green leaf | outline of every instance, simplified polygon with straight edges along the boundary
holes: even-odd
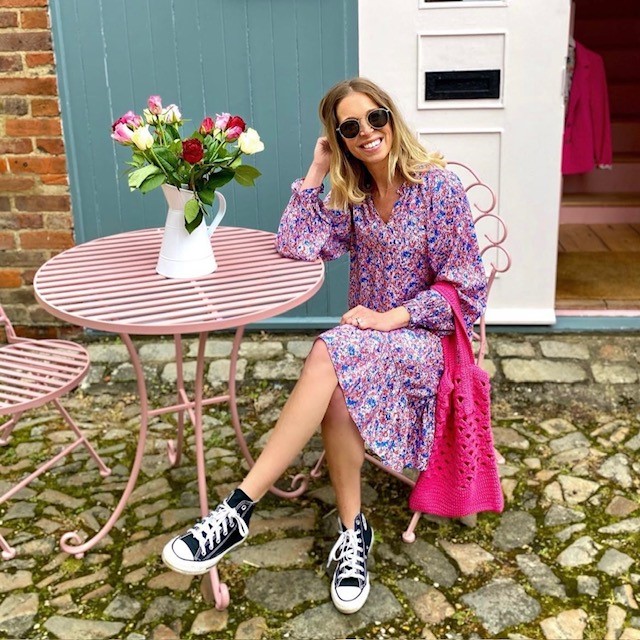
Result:
[[[198,212],[195,218],[191,221],[185,221],[185,228],[189,234],[191,233],[201,224],[203,217],[202,211],[198,208]],[[192,200],[191,202],[196,202]]]
[[[132,165],[138,167],[142,167],[146,161],[145,156],[137,151],[133,153],[132,158]]]
[[[199,190],[198,194],[202,202],[203,202],[207,205],[212,206],[215,195],[215,188],[210,188],[208,185],[207,188]]]
[[[169,149],[165,147],[156,147],[155,152],[158,158],[163,162],[163,166],[169,170],[167,171],[171,171],[177,167],[179,162],[179,157],[173,152]]]
[[[166,182],[166,176],[163,174],[154,174],[142,183],[139,189],[143,194],[154,189],[158,187]]]
[[[191,199],[186,203],[184,208],[185,218],[188,223],[193,222],[196,218],[200,212],[200,207],[198,203],[195,199]]]
[[[239,165],[235,170],[235,178],[238,183],[244,186],[253,186],[255,180],[261,175],[260,171],[251,165]]]
[[[234,172],[227,169],[223,169],[213,174],[212,173],[207,183],[208,188],[218,189],[226,184],[232,180],[234,176]]]
[[[161,173],[161,169],[154,165],[147,165],[130,173],[128,179],[128,184],[131,190],[137,189],[146,179],[155,174]]]

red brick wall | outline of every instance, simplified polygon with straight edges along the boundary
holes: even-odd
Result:
[[[73,227],[53,49],[47,0],[0,0],[0,302],[13,322],[23,334],[56,334],[53,318],[38,306],[33,296],[32,282],[36,269],[51,256],[73,244]]]

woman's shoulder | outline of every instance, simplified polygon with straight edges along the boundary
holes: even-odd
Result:
[[[434,165],[425,168],[421,175],[421,184],[427,189],[431,191],[439,191],[443,188],[456,190],[461,188],[461,182],[459,177],[454,171]]]

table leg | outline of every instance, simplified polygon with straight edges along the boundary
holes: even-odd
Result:
[[[205,350],[208,333],[204,332],[199,334],[198,351],[194,389],[193,412],[191,416],[193,424],[196,447],[196,460],[200,507],[202,516],[207,516],[209,512],[204,446],[203,423],[202,418]],[[220,581],[217,566],[209,571],[209,576],[216,608],[222,610],[228,607],[230,600],[228,588],[226,584]]]
[[[239,327],[236,331],[232,348],[230,369],[229,376],[229,403],[232,422],[235,432],[237,441],[241,451],[250,468],[255,464],[255,462],[248,447],[242,431],[237,405],[236,382],[236,375],[238,355],[244,331],[244,327]],[[296,475],[291,482],[292,491],[285,491],[273,486],[269,489],[273,494],[280,497],[292,499],[301,496],[307,489],[311,478],[318,478],[321,474],[319,470],[322,464],[322,456],[308,475],[303,473]]]
[[[94,536],[83,543],[81,538],[77,532],[69,532],[62,535],[60,542],[61,549],[67,553],[73,554],[78,558],[82,558],[86,552],[92,548],[103,538],[107,535],[122,513],[135,486],[142,462],[144,453],[147,434],[148,420],[148,398],[144,374],[137,351],[130,337],[126,334],[119,334],[127,348],[136,374],[141,416],[140,421],[140,431],[134,460],[124,492],[118,504],[110,517],[99,532]]]
[[[184,410],[177,410],[177,425],[176,440],[171,440],[167,441],[167,452],[170,463],[172,467],[179,465],[181,458],[183,448],[184,426]],[[178,395],[178,403],[183,402],[186,398],[186,392],[184,386],[182,343],[181,334],[175,334],[174,339],[176,358],[176,387]]]

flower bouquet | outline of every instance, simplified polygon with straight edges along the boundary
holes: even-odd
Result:
[[[199,127],[188,137],[183,138],[179,131],[185,122],[179,109],[175,104],[163,107],[160,96],[153,95],[148,98],[147,108],[143,110],[144,119],[130,110],[113,123],[111,137],[117,142],[132,149],[131,168],[128,172],[128,183],[131,190],[139,189],[143,194],[164,184],[192,191],[193,196],[184,206],[185,229],[190,233],[197,228],[208,213],[206,207],[212,205],[216,190],[233,179],[243,186],[252,186],[260,173],[254,166],[242,164],[242,154],[251,155],[263,150],[264,146],[256,130],[247,127],[242,117],[228,113],[216,114],[216,120],[208,116],[203,119]]]

